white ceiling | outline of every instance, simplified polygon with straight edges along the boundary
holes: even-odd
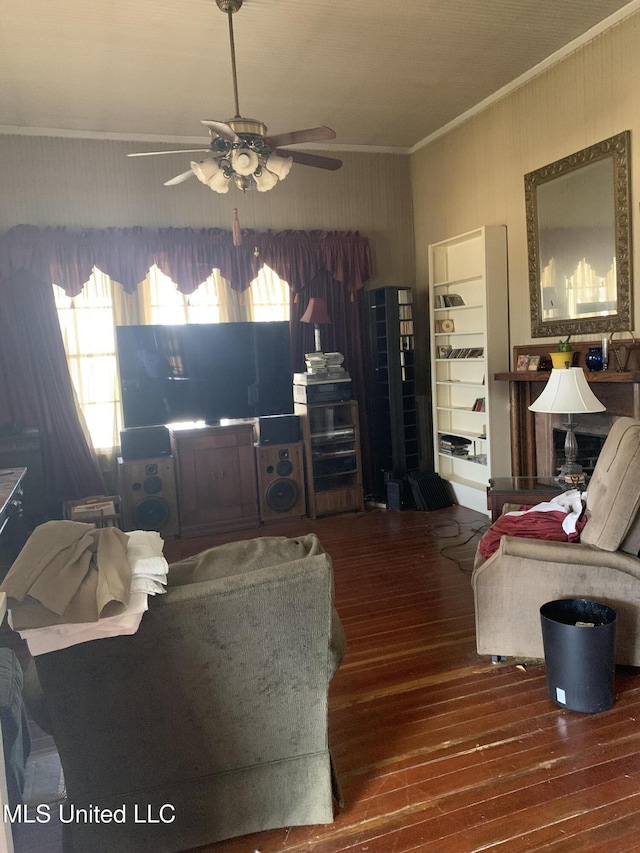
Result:
[[[445,0],[246,0],[234,20],[241,114],[264,121],[273,133],[327,124],[337,132],[337,140],[322,147],[409,150],[560,51],[565,53],[640,7],[638,0]],[[209,0],[3,0],[0,28],[0,132],[135,139],[150,142],[207,142],[200,118],[230,119],[234,112],[226,16]]]

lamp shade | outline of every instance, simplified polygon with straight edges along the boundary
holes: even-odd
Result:
[[[252,175],[260,164],[258,156],[255,152],[249,149],[244,148],[236,150],[232,150],[231,160],[234,171],[238,174],[245,176]]]
[[[327,312],[327,308],[325,300],[322,298],[310,298],[308,305],[302,317],[300,318],[301,322],[317,324],[330,324],[331,322]]]
[[[278,182],[278,177],[266,168],[256,170],[253,175],[253,178],[256,184],[257,190],[260,192],[266,192],[275,186]]]
[[[284,180],[289,173],[293,162],[292,157],[283,157],[273,151],[269,156],[266,162],[266,168],[271,172],[275,174],[279,180]]]
[[[566,369],[552,369],[548,382],[540,395],[528,409],[534,412],[567,414],[596,412],[605,411],[606,407],[598,400],[591,390],[581,367],[573,367]]]
[[[219,163],[214,158],[206,158],[200,162],[191,161],[191,169],[197,178],[216,192],[221,193],[228,193],[228,188],[229,178],[220,167]]]

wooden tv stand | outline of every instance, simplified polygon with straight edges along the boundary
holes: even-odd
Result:
[[[260,526],[257,480],[254,453],[254,423],[241,421],[223,425],[181,428],[169,427],[171,444],[176,466],[176,480],[180,521],[180,536],[193,537]]]

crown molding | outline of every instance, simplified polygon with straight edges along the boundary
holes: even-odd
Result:
[[[538,76],[598,36],[632,15],[640,11],[640,0],[632,1],[551,55],[523,74],[417,143],[408,150],[412,154],[443,136],[519,88],[529,81]]]

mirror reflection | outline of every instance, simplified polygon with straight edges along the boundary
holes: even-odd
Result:
[[[630,327],[629,270],[629,215],[628,154],[629,133],[625,132],[525,176],[528,234],[532,337],[611,331]]]

